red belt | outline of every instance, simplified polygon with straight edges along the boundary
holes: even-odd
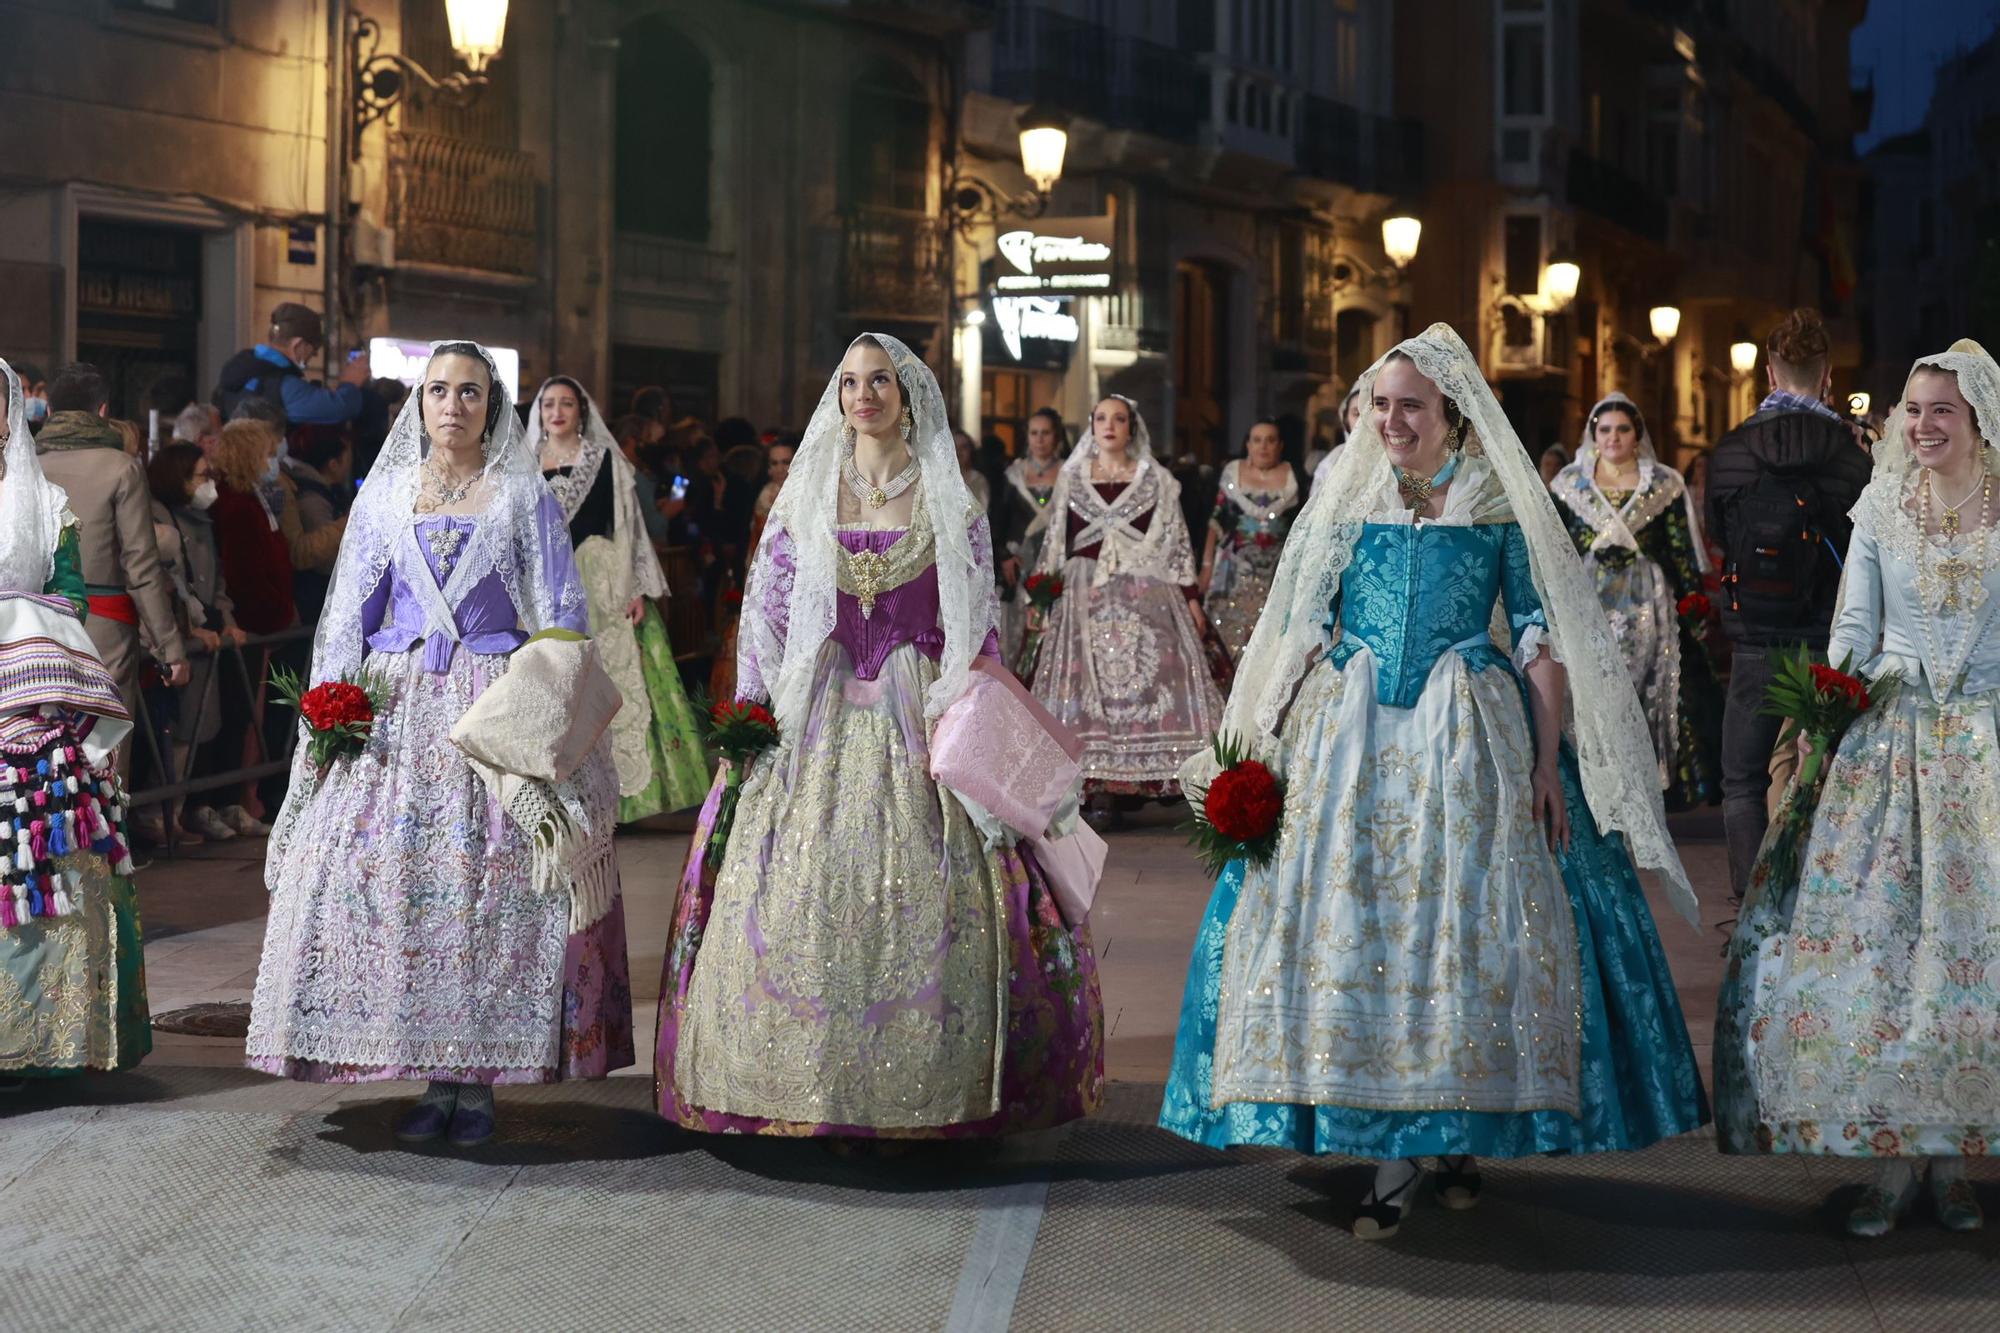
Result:
[[[92,594],[87,597],[88,608],[92,615],[125,624],[136,626],[139,622],[136,605],[132,597],[126,594],[112,594],[102,595]]]

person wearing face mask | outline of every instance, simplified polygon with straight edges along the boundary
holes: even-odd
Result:
[[[1154,458],[1145,421],[1132,399],[1110,394],[1095,405],[1089,430],[1058,474],[1037,570],[1061,577],[1064,592],[1050,610],[1033,667],[1033,690],[1051,712],[1082,741],[1090,818],[1100,826],[1116,821],[1120,797],[1169,798],[1181,792],[1177,776],[1184,760],[1209,746],[1223,705],[1216,679],[1227,680],[1227,658],[1212,662],[1178,481]]]
[[[2000,1132],[2000,849],[2000,667],[2000,366],[1977,342],[1963,340],[1915,363],[1858,503],[1825,651],[1868,684],[1869,704],[1827,755],[1809,755],[1756,859],[1728,952],[1714,1041],[1719,1147],[1730,1153],[1794,1152],[1871,1159],[1874,1176],[1847,1216],[1848,1234],[1874,1238],[1894,1229],[1926,1182],[1934,1219],[1951,1231],[1978,1230],[1984,1219],[1963,1159],[1990,1156]]]
[[[81,537],[63,489],[43,475],[27,425],[25,394],[12,367],[0,360],[0,658],[0,730],[7,742],[0,760],[0,807],[10,812],[9,846],[0,863],[0,1093],[18,1091],[25,1080],[131,1067],[151,1049],[139,915],[123,836],[124,794],[116,769],[116,748],[131,727],[130,711],[84,630],[91,606],[79,566]]]
[[[216,668],[224,642],[241,647],[248,635],[236,622],[234,603],[229,596],[210,511],[219,495],[212,464],[196,443],[174,442],[160,449],[147,468],[154,526],[163,562],[173,581],[182,633],[202,650],[190,661],[191,677],[185,690],[158,689],[149,694],[149,711],[155,726],[167,725],[173,769],[169,782],[189,772],[187,759],[194,748],[214,741],[222,725],[222,704]],[[179,820],[182,839],[226,841],[259,825],[239,803],[217,810],[204,802],[182,815],[178,799],[166,818]],[[142,840],[166,842],[165,822],[157,810],[136,812],[135,828]]]
[[[1265,602],[1289,529],[1303,498],[1297,470],[1284,460],[1277,423],[1266,420],[1253,423],[1246,441],[1246,458],[1231,460],[1222,471],[1214,512],[1209,521],[1199,577],[1210,622],[1233,660],[1246,646]]]
[[[1714,802],[1720,797],[1717,754],[1722,696],[1699,635],[1707,630],[1708,616],[1679,610],[1685,599],[1702,592],[1710,564],[1694,504],[1679,473],[1659,462],[1639,407],[1622,393],[1612,393],[1595,405],[1587,419],[1577,461],[1564,467],[1550,484],[1586,568],[1591,574],[1649,720],[1668,808],[1676,810]]]
[[[1394,1236],[1434,1159],[1438,1202],[1455,1210],[1477,1205],[1484,1185],[1475,1158],[1629,1151],[1699,1127],[1707,1118],[1694,1052],[1636,867],[1655,869],[1672,904],[1697,928],[1700,910],[1666,826],[1647,724],[1594,590],[1551,498],[1465,342],[1441,323],[1397,346],[1361,377],[1366,409],[1323,494],[1307,506],[1288,542],[1219,727],[1284,783],[1283,811],[1272,856],[1223,868],[1195,941],[1160,1125],[1206,1146],[1252,1145],[1377,1159],[1373,1186],[1355,1207],[1353,1234],[1365,1240]],[[1215,781],[1220,763],[1206,751],[1181,772],[1195,795]]]
[[[136,700],[142,666],[149,659],[164,666],[167,685],[185,685],[190,670],[174,613],[171,584],[160,563],[143,463],[124,452],[124,440],[107,419],[109,387],[101,372],[87,363],[73,363],[59,371],[48,392],[54,411],[35,443],[45,475],[65,491],[79,521],[80,561],[91,601],[87,631],[126,699]],[[120,771],[129,774],[131,743],[129,737],[120,757]]]

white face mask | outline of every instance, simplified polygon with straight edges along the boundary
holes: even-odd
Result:
[[[206,511],[215,501],[218,495],[216,482],[212,478],[203,480],[197,484],[189,500],[190,507],[197,511]]]

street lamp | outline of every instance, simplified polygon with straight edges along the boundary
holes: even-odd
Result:
[[[1422,229],[1421,221],[1413,216],[1399,214],[1384,219],[1382,223],[1382,239],[1385,253],[1398,270],[1405,269],[1418,253]]]
[[[1857,391],[1850,394],[1847,399],[1851,415],[1860,418],[1867,418],[1872,402],[1871,395],[1865,391]]]
[[[1058,109],[1032,105],[1017,118],[1022,169],[1031,182],[1031,189],[1017,193],[1007,191],[976,175],[956,173],[943,191],[948,222],[969,239],[973,227],[995,223],[1006,214],[1033,220],[1046,212],[1054,188],[1062,174],[1067,149],[1069,117]]]
[[[1550,312],[1564,310],[1574,301],[1580,286],[1581,268],[1574,255],[1565,250],[1556,252],[1544,267],[1540,294]]]
[[[1755,370],[1758,357],[1758,348],[1755,343],[1746,339],[1739,339],[1731,344],[1729,352],[1732,369],[1740,376],[1746,376]]]
[[[1662,345],[1672,342],[1679,332],[1682,316],[1679,308],[1671,305],[1653,306],[1649,312],[1649,324],[1652,335]]]
[[[360,160],[362,135],[368,126],[381,119],[411,91],[412,85],[458,106],[472,103],[488,86],[487,68],[503,48],[509,0],[443,0],[451,44],[466,69],[436,76],[405,54],[379,51],[382,35],[379,21],[361,14],[348,19],[347,52],[351,95],[349,153],[351,160]]]

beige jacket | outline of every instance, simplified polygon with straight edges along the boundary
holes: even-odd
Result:
[[[46,478],[64,489],[79,524],[81,573],[91,593],[120,589],[133,599],[139,616],[139,637],[149,655],[170,665],[187,659],[176,619],[172,585],[160,557],[152,522],[150,493],[142,463],[123,452],[121,436],[108,423],[93,413],[69,411],[52,414],[36,444]]]

